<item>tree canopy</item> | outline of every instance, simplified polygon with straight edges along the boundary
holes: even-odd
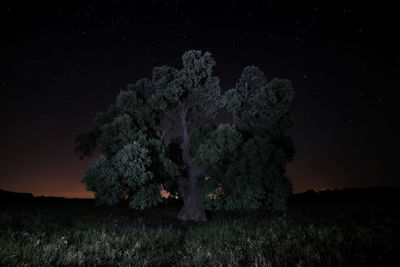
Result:
[[[101,154],[99,158],[90,165],[83,179],[88,189],[94,192],[97,202],[112,205],[122,201],[128,201],[131,207],[141,209],[156,205],[164,200],[160,195],[161,185],[175,197],[183,200],[183,207],[177,218],[183,220],[203,221],[207,219],[203,209],[246,209],[267,208],[273,210],[284,210],[286,200],[291,191],[291,184],[285,173],[286,163],[294,158],[294,145],[287,133],[292,124],[290,116],[290,105],[294,96],[294,90],[289,80],[275,79],[268,81],[264,74],[258,67],[250,66],[244,69],[235,87],[221,94],[219,78],[213,75],[214,60],[210,53],[193,50],[183,53],[181,69],[168,66],[154,67],[151,79],[141,79],[120,92],[114,104],[105,112],[98,113],[85,131],[77,135],[75,151],[80,158],[91,156],[95,153]],[[223,109],[227,110],[233,118],[219,125],[215,125],[214,116]],[[167,133],[173,138],[166,139]]]

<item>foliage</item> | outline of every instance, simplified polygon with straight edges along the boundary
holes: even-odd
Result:
[[[119,176],[117,171],[109,160],[104,157],[102,157],[91,164],[91,165],[87,170],[83,180],[86,184],[88,190],[95,192],[96,199],[100,204],[104,203],[112,205],[118,203],[119,199],[124,198],[124,192],[120,188],[121,186]]]
[[[205,206],[210,209],[226,209],[269,208],[273,210],[284,210],[286,206],[286,200],[291,191],[291,186],[288,178],[284,177],[285,167],[287,158],[283,149],[272,144],[268,139],[257,136],[245,141],[242,135],[236,130],[229,126],[225,125],[218,128],[205,143],[201,145],[197,151],[196,158],[196,163],[206,169],[210,176],[199,181],[204,195],[208,196],[203,199]]]
[[[98,113],[87,131],[78,135],[77,140],[76,152],[82,157],[91,155],[95,152],[100,153],[100,158],[90,165],[82,181],[86,184],[88,190],[93,191],[99,204],[115,205],[124,200],[128,200],[132,208],[143,208],[154,205],[162,201],[160,194],[161,184],[165,183],[164,188],[169,189],[176,187],[172,180],[177,173],[177,166],[167,157],[165,146],[152,129],[159,121],[159,111],[152,107],[152,98],[146,99],[142,98],[149,95],[150,81],[143,79],[133,85],[129,85],[127,91],[123,91],[118,95],[115,106],[111,106],[107,112]]]
[[[290,105],[294,97],[294,91],[290,81],[276,78],[267,83],[265,76],[259,68],[254,66],[249,66],[244,69],[239,80],[236,84],[235,88],[228,90],[225,95],[225,99],[227,108],[234,116],[236,124],[241,128],[253,131],[262,130],[267,131],[269,135],[279,135],[290,127],[292,123],[290,117]]]
[[[215,116],[217,111],[223,104],[220,94],[219,78],[212,75],[212,69],[215,64],[214,60],[209,52],[202,53],[200,50],[192,50],[184,53],[182,57],[183,68],[179,69],[167,66],[155,67],[153,70],[153,83],[156,90],[156,95],[162,96],[164,100],[169,104],[163,115],[167,117],[171,123],[168,125],[173,129],[180,129],[180,116],[184,114],[188,123],[189,131],[198,127]]]
[[[160,183],[154,178],[154,174],[150,171],[152,162],[149,156],[149,152],[146,148],[141,146],[138,142],[134,141],[133,143],[124,146],[116,155],[111,158],[107,158],[103,156],[92,164],[88,169],[82,181],[87,185],[87,189],[95,192],[95,197],[99,204],[105,204],[112,205],[116,204],[122,199],[128,198],[130,207],[142,209],[149,206],[153,206],[161,202],[160,189]]]
[[[293,98],[294,93],[290,82],[286,80],[274,79],[268,83],[262,71],[258,67],[251,66],[245,68],[235,88],[228,91],[224,95],[228,111],[233,113],[235,124],[231,125],[221,125],[213,132],[209,128],[206,134],[204,129],[200,129],[197,135],[202,139],[195,153],[195,163],[206,171],[207,176],[199,181],[205,206],[210,209],[227,209],[268,208],[274,210],[285,210],[287,198],[291,192],[291,185],[289,179],[285,175],[285,167],[287,162],[293,159],[294,147],[292,142],[285,132],[291,124],[289,113],[290,104]]]

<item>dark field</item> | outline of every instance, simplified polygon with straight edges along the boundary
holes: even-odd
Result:
[[[399,207],[395,204],[399,199],[399,190],[391,188],[353,189],[296,195],[289,200],[289,209],[286,217],[264,211],[221,212],[215,211],[207,213],[210,221],[205,223],[184,223],[175,219],[180,207],[179,203],[172,203],[139,212],[125,207],[97,207],[93,200],[85,200],[54,198],[34,198],[29,195],[8,194],[1,191],[0,220],[0,266],[53,266],[57,265],[110,266],[246,266],[392,266],[397,260],[397,254],[399,250],[400,222]]]

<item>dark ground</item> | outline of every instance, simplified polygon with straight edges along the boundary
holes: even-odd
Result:
[[[135,211],[123,206],[115,207],[98,207],[92,199],[71,199],[44,197],[34,197],[29,194],[20,194],[0,191],[0,265],[76,265],[169,266],[232,265],[315,266],[386,266],[396,259],[400,246],[400,213],[397,204],[400,199],[400,188],[367,188],[316,192],[311,191],[301,194],[294,195],[289,199],[287,217],[261,210],[245,211],[208,211],[209,223],[187,223],[176,220],[180,205],[177,201],[142,211]]]

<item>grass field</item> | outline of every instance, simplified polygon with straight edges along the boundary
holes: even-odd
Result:
[[[0,266],[55,266],[59,265],[104,266],[269,266],[388,266],[396,258],[399,250],[400,222],[399,209],[387,201],[379,202],[375,201],[310,198],[306,199],[296,198],[290,200],[288,213],[286,218],[263,211],[223,212],[208,212],[209,222],[201,223],[179,222],[175,218],[179,210],[178,204],[165,205],[139,212],[123,207],[97,207],[92,200],[81,200],[49,198],[31,198],[19,201],[3,200],[0,209]]]

